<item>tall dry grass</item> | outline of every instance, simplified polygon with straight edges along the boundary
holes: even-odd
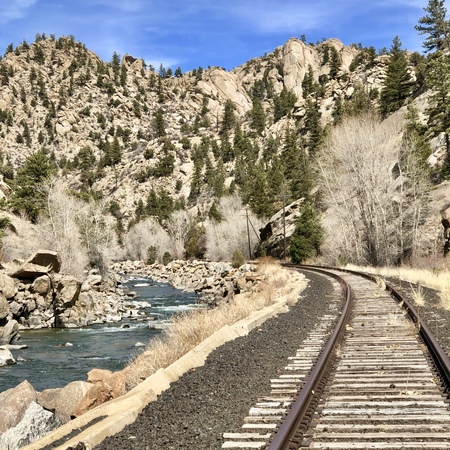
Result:
[[[144,352],[134,359],[125,370],[127,379],[127,387],[130,389],[161,368],[165,368],[195,347],[225,325],[231,325],[249,316],[254,312],[262,309],[279,301],[283,301],[288,305],[294,304],[299,299],[299,294],[306,285],[304,276],[295,272],[282,268],[280,264],[270,260],[264,260],[259,265],[256,272],[251,274],[261,280],[253,292],[237,295],[230,302],[222,304],[214,309],[208,310],[204,309],[178,315],[173,318],[170,326],[162,332],[160,337],[152,339]]]
[[[434,265],[431,269],[404,266],[398,267],[377,267],[346,265],[345,267],[349,269],[362,271],[378,275],[397,278],[412,283],[429,287],[438,291],[440,299],[440,307],[450,310],[450,269],[449,262],[443,261],[438,265]],[[418,302],[424,302],[423,296],[419,290],[417,293]]]

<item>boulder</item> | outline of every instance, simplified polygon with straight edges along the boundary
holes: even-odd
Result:
[[[51,280],[49,276],[48,275],[44,275],[35,279],[31,286],[31,291],[39,294],[44,295],[51,291]]]
[[[74,410],[73,416],[77,417],[94,408],[110,400],[126,394],[126,375],[122,372],[113,373],[107,370],[97,369],[93,369],[88,374],[88,380],[93,384],[91,389],[86,394]]]
[[[43,275],[53,272],[59,272],[61,266],[61,262],[56,252],[48,250],[39,250],[27,260],[15,271],[10,275],[14,278],[17,278],[21,280],[26,279],[31,279],[33,280]]]
[[[0,348],[0,367],[4,367],[3,366],[16,364],[16,362],[14,358],[9,349],[5,348]]]
[[[56,417],[63,423],[70,421],[73,415],[75,409],[85,395],[93,386],[92,384],[84,381],[74,381],[62,388],[58,389],[48,389],[37,395],[37,402],[46,409],[47,409],[55,413]]]
[[[15,426],[9,429],[0,436],[0,448],[6,448],[10,450],[14,450],[19,449],[27,445],[44,436],[61,425],[60,421],[50,412],[46,410],[35,402],[33,400],[25,412],[21,421]]]
[[[36,401],[36,392],[29,382],[25,380],[17,386],[1,393],[0,394],[0,433],[3,433],[7,430],[18,425],[24,415],[26,410],[28,409],[32,402]]]
[[[6,298],[3,294],[0,293],[0,324],[2,320],[7,318],[10,312],[10,309],[9,304]]]
[[[66,309],[74,306],[79,296],[81,289],[81,282],[75,278],[71,276],[64,276],[58,281],[56,289],[57,292],[56,297],[56,309]]]
[[[17,320],[11,320],[3,319],[3,321],[0,321],[0,345],[10,344],[14,342],[19,336],[19,326]]]
[[[295,226],[300,216],[300,209],[304,199],[299,199],[286,206],[284,210],[281,210],[271,217],[269,221],[264,228],[260,229],[260,243],[256,252],[256,256],[266,255],[278,258],[284,257],[284,238],[286,235],[287,253],[289,255],[289,247],[290,239],[295,229]]]
[[[0,290],[7,299],[10,299],[14,297],[16,291],[14,281],[11,277],[4,273],[0,273]]]

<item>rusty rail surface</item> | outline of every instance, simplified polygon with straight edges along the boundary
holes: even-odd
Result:
[[[320,382],[323,375],[327,370],[336,346],[341,340],[352,309],[353,301],[351,289],[347,282],[330,270],[349,273],[376,282],[378,277],[370,274],[348,270],[315,266],[304,266],[285,264],[285,266],[301,270],[313,271],[336,279],[342,285],[346,298],[346,302],[335,329],[325,345],[323,350],[298,396],[267,447],[268,450],[286,450],[301,424],[306,423],[308,419],[307,414],[316,389]],[[403,296],[390,286],[386,284],[386,289],[389,293],[407,312],[411,319],[419,327],[419,334],[434,360],[435,364],[443,379],[446,395],[450,396],[450,359],[429,328],[419,315],[414,307]]]
[[[328,340],[317,362],[305,383],[299,395],[291,407],[290,411],[283,421],[269,447],[269,450],[280,450],[285,449],[294,434],[305,417],[315,391],[330,361],[336,345],[340,342],[351,312],[353,299],[351,289],[347,282],[337,275],[329,272],[321,268],[302,266],[290,266],[304,270],[309,270],[326,275],[335,279],[341,284],[345,297],[345,303],[344,307],[334,331]]]

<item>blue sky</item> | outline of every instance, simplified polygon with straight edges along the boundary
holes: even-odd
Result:
[[[337,37],[345,44],[360,43],[364,46],[372,45],[377,49],[391,46],[392,40],[398,34],[405,49],[421,51],[422,37],[413,29],[420,17],[424,16],[423,8],[428,4],[427,0],[192,0],[0,0],[0,55],[11,42],[16,46],[25,40],[29,43],[34,41],[36,33],[53,34],[57,37],[72,35],[107,62],[115,51],[122,56],[127,53],[144,60],[158,68],[161,63],[166,67],[181,67],[184,72],[200,66],[221,66],[229,70],[251,59],[271,52],[291,37],[306,35],[307,42],[316,42],[326,38]]]

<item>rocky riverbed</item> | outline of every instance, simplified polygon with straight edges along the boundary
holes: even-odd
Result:
[[[226,263],[214,263],[202,261],[174,261],[165,266],[157,264],[150,267],[139,261],[117,263],[111,269],[111,274],[105,278],[92,271],[84,282],[59,274],[57,256],[49,252],[43,252],[24,263],[12,273],[2,275],[4,297],[2,302],[4,351],[5,364],[15,363],[8,345],[18,340],[20,330],[25,328],[62,327],[67,328],[83,326],[99,322],[118,321],[131,314],[129,298],[133,293],[126,294],[117,289],[122,276],[136,275],[168,283],[191,292],[201,293],[204,303],[210,307],[227,301],[237,294],[254,290],[261,280],[254,273],[254,266],[248,265],[235,269]],[[95,401],[88,396],[93,392],[92,387],[96,386],[96,402],[102,402],[124,394],[126,381],[122,372],[113,373],[107,370],[92,370],[87,377],[87,381],[74,381],[62,388],[48,389],[38,393],[27,380],[0,394],[0,403],[4,406],[0,412],[0,448],[15,449],[35,440],[89,407],[90,402]],[[6,333],[9,328],[15,332]]]

